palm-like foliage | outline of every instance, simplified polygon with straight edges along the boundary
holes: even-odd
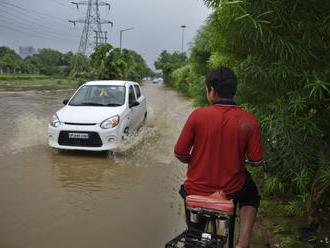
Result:
[[[95,48],[95,49],[90,58],[90,63],[92,71],[90,77],[100,79],[109,79],[124,80],[141,81],[143,77],[147,76],[150,72],[150,70],[143,59],[142,56],[131,50],[125,49],[121,52],[120,49],[116,48],[109,44],[103,44]]]
[[[165,50],[160,54],[160,55],[157,61],[155,61],[155,68],[162,71],[164,82],[169,85],[172,85],[174,82],[171,74],[178,68],[184,65],[186,61],[186,55],[178,52],[170,53]]]
[[[290,199],[283,209],[290,215],[301,214],[302,204],[307,211],[309,224],[316,224],[320,221],[318,208],[323,204],[330,204],[327,199],[330,189],[330,71],[329,63],[330,57],[330,1],[312,0],[298,1],[274,0],[203,0],[213,11],[206,26],[202,28],[195,38],[187,65],[168,75],[174,79],[173,86],[193,97],[198,104],[205,104],[203,77],[208,69],[223,65],[233,68],[239,74],[240,82],[238,98],[259,117],[263,133],[267,160],[269,161],[271,176],[267,179],[263,188],[268,194],[285,195]]]
[[[235,68],[241,78],[240,99],[244,101],[253,102],[255,111],[260,118],[267,150],[267,158],[270,162],[273,176],[266,184],[269,190],[278,192],[283,191],[300,196],[310,194],[307,206],[310,223],[318,222],[317,209],[325,198],[330,186],[330,148],[329,144],[330,116],[329,106],[330,96],[330,72],[328,64],[330,57],[330,2],[317,0],[296,1],[276,0],[244,0],[240,1],[218,0],[205,0],[206,4],[215,9],[209,21],[209,28],[214,34],[211,39],[212,47],[211,66],[217,66],[223,61]]]

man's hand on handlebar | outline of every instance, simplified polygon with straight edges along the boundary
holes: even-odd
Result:
[[[251,161],[247,159],[246,158],[245,163],[250,165],[254,167],[264,166],[262,167],[264,167],[266,162],[264,160],[258,161]]]

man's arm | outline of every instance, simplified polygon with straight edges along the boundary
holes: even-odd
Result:
[[[175,151],[175,155],[177,159],[183,163],[189,164],[191,159],[191,155],[183,155],[177,154]]]
[[[246,162],[256,167],[264,164],[263,152],[263,148],[261,140],[261,134],[259,126],[256,120],[254,121],[256,122],[251,125],[250,133],[248,143],[246,157],[247,157],[247,161]]]
[[[175,146],[174,152],[176,157],[183,163],[189,163],[191,159],[191,151],[193,147],[194,140],[195,126],[195,112],[193,112],[189,117],[182,130],[178,140]]]
[[[252,167],[256,167],[265,165],[266,161],[265,163],[265,160],[261,159],[263,160],[255,161],[251,161],[247,159],[246,161],[245,159],[245,163],[251,165]]]

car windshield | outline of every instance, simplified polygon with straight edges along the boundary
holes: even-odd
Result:
[[[69,105],[74,106],[122,106],[125,102],[125,86],[111,86],[107,85],[103,86],[97,85],[86,85],[81,87],[70,102]]]

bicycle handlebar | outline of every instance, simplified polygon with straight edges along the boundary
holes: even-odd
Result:
[[[251,161],[247,159],[245,161],[246,164],[255,165],[259,166],[257,165],[262,165],[266,162],[264,160],[258,161],[257,162]]]

